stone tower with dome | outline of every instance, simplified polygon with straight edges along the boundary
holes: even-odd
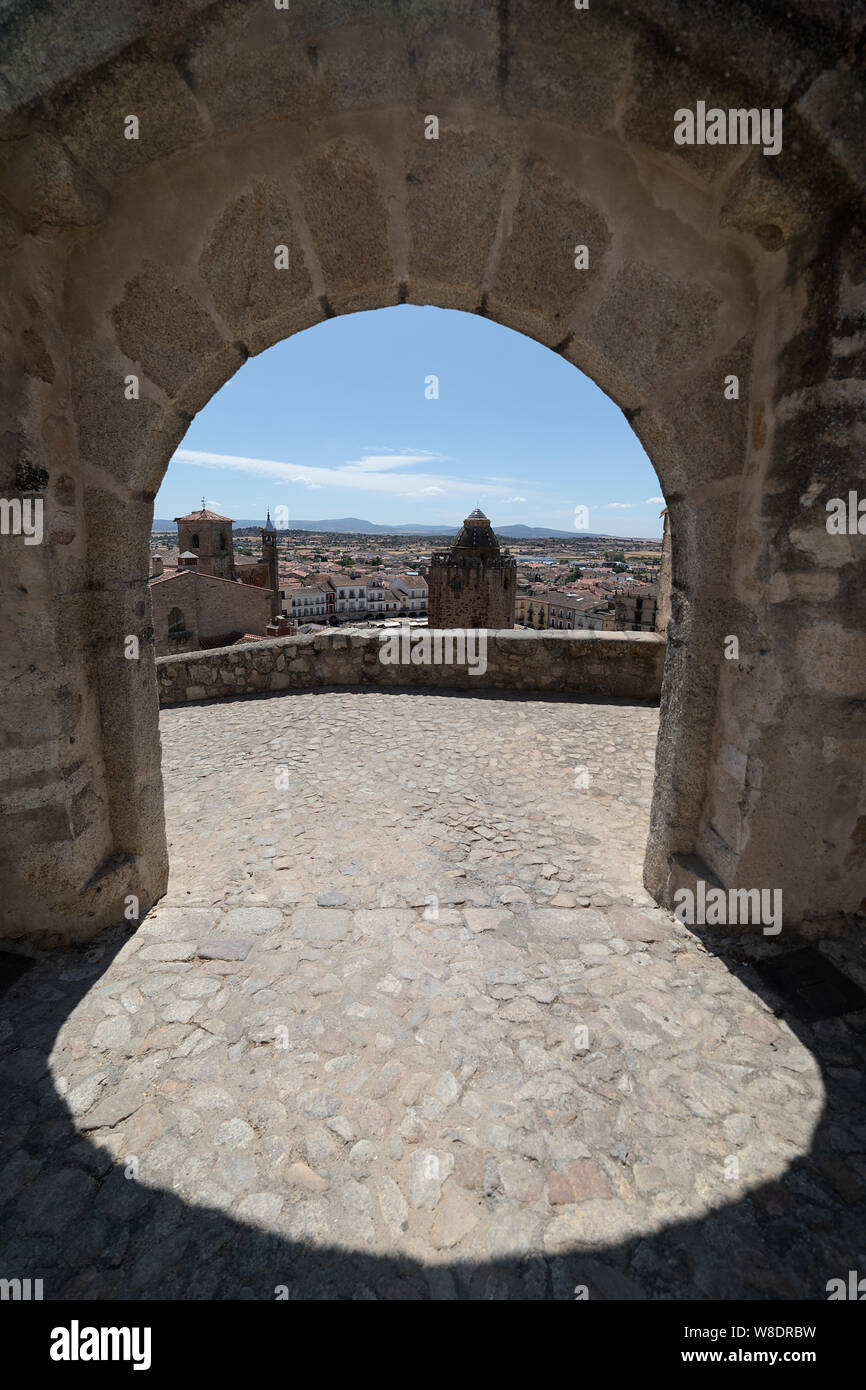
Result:
[[[428,624],[429,628],[509,629],[514,627],[515,613],[516,563],[507,550],[503,551],[488,519],[480,509],[476,509],[466,519],[448,551],[433,553],[427,575],[428,589]]]

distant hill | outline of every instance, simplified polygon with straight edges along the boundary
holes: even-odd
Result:
[[[374,523],[358,518],[349,517],[329,520],[311,520],[291,519],[288,530],[341,534],[451,536],[457,535],[458,527],[444,525],[438,526],[413,523],[388,525]],[[511,538],[529,539],[546,538],[585,539],[614,539],[583,531],[570,531],[544,527],[535,527],[519,524],[501,526],[494,524],[494,529],[497,534]],[[264,521],[250,520],[236,520],[233,526],[234,533],[260,529]],[[175,521],[163,519],[154,519],[153,531],[176,531]]]

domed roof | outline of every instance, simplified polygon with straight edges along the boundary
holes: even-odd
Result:
[[[500,554],[499,542],[493,531],[489,520],[480,509],[476,508],[464,521],[463,525],[452,543],[451,550],[466,554],[471,554],[480,558],[492,557]]]

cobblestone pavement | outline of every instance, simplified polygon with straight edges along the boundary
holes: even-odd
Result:
[[[172,874],[169,894],[135,930],[120,927],[83,950],[42,957],[5,997],[0,1030],[0,1083],[3,1092],[0,1275],[44,1278],[46,1297],[191,1298],[573,1298],[576,1285],[601,1298],[824,1298],[826,1281],[866,1267],[862,1087],[864,1014],[810,1026],[779,1018],[736,942],[703,942],[652,903],[640,885],[658,714],[650,707],[556,699],[336,690],[165,710],[161,719]]]

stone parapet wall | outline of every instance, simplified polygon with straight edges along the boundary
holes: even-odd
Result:
[[[727,887],[778,886],[790,921],[860,912],[866,900],[866,783],[862,780],[866,558],[856,533],[828,531],[828,504],[865,493],[861,405],[866,384],[863,113],[862,0],[733,6],[634,0],[582,15],[566,4],[464,0],[458,5],[319,2],[290,6],[183,0],[99,6],[85,0],[5,0],[0,230],[4,340],[2,487],[7,504],[45,506],[43,543],[0,535],[3,594],[3,889],[0,928],[90,936],[116,921],[115,884],[149,908],[168,885],[148,576],[153,500],[190,421],[249,358],[334,316],[407,303],[468,312],[526,335],[591,378],[625,414],[653,464],[670,514],[672,602],[644,886],[669,907],[683,855]],[[709,93],[719,109],[785,109],[785,150],[676,143],[674,112]],[[456,672],[379,671],[351,646],[268,670],[268,654],[226,658],[208,681],[175,676],[176,687],[238,688],[233,663],[250,661],[256,685],[335,677],[428,682]],[[590,699],[631,661],[546,666],[556,648],[538,647],[543,690],[573,675]],[[436,612],[431,591],[431,626],[508,626],[495,609]],[[489,675],[463,681],[493,683],[510,664],[498,648]],[[444,122],[440,140],[425,140],[425,112]],[[131,365],[140,387],[134,407],[122,395]],[[120,133],[129,112],[141,123],[138,141]],[[287,268],[275,273],[273,247],[286,245]],[[134,635],[143,659],[126,659]]]
[[[473,675],[468,664],[434,664],[382,661],[383,643],[379,634],[309,634],[156,659],[159,698],[162,705],[316,686],[371,684],[386,687],[408,686],[562,692],[585,696],[655,700],[660,696],[667,641],[658,634],[614,632],[548,633],[503,631],[486,633],[486,670]],[[392,636],[395,630],[384,630],[382,636]]]

